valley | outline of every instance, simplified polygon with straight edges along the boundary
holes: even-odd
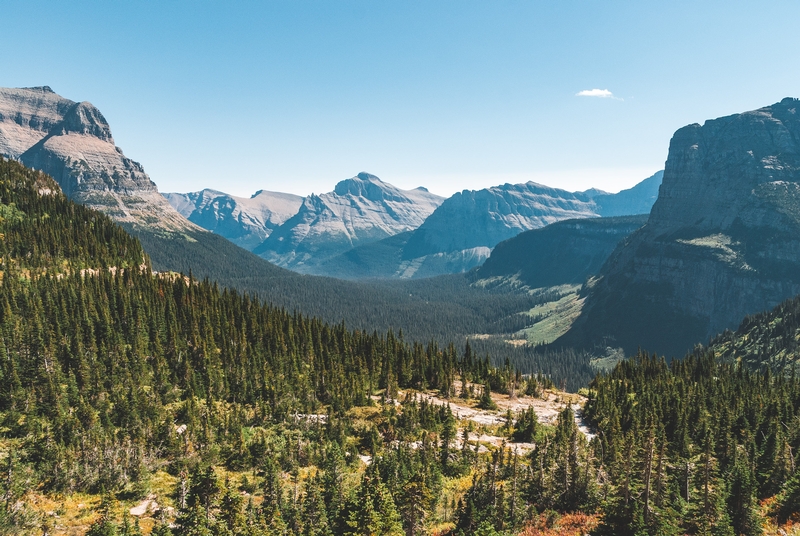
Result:
[[[366,172],[338,183],[332,193],[303,197],[263,191],[244,199],[213,190],[162,196],[139,164],[122,155],[100,110],[39,87],[0,90],[0,270],[0,467],[4,468],[0,528],[7,533],[169,535],[541,534],[560,530],[560,522],[597,535],[790,533],[800,510],[799,476],[792,455],[800,445],[800,380],[798,376],[797,171],[799,167],[797,99],[683,128],[674,135],[664,171],[619,194],[562,191],[531,182],[461,192],[445,200],[423,189],[401,190]]]

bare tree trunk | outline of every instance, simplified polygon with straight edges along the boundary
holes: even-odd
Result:
[[[644,510],[643,515],[645,524],[648,524],[649,520],[650,504],[651,480],[652,464],[654,452],[654,438],[652,430],[649,436],[645,454],[644,491]]]

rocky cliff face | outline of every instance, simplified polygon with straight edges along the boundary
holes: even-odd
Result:
[[[694,344],[705,342],[715,333],[737,326],[744,316],[771,308],[790,296],[800,294],[800,100],[785,99],[778,104],[761,109],[688,126],[677,131],[672,139],[660,192],[647,224],[612,255],[589,294],[582,316],[562,342],[585,345],[604,340],[633,352],[638,345],[649,350],[681,355]]]
[[[303,201],[302,197],[291,194],[260,190],[249,198],[239,197],[209,189],[188,193],[167,193],[163,195],[176,210],[190,221],[231,241],[242,248],[251,250],[258,246],[271,234],[273,230],[297,213]]]
[[[316,265],[335,255],[342,253],[358,245],[378,241],[384,238],[417,228],[441,202],[442,198],[430,193],[423,188],[408,191],[397,188],[368,173],[360,173],[355,177],[339,182],[332,193],[312,195],[304,199],[299,211],[271,233],[267,239],[253,251],[271,262],[306,273],[313,273]]]
[[[118,222],[139,228],[179,231],[199,229],[177,213],[158,192],[140,164],[126,157],[115,144],[108,124],[100,111],[88,102],[77,103],[59,96],[46,86],[33,88],[0,88],[0,153],[53,176],[66,194],[76,201],[107,213]]]

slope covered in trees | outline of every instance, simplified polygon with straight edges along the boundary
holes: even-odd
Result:
[[[792,372],[796,369],[800,355],[800,295],[782,303],[770,311],[748,316],[744,319],[736,331],[726,331],[714,338],[709,346],[718,356],[727,361],[740,362],[753,369],[759,370],[765,367],[771,368],[773,372]]]
[[[193,235],[186,233],[188,240],[142,230],[132,231],[150,253],[155,270],[187,273],[191,270],[198,279],[209,278],[222,286],[253,294],[277,306],[335,323],[343,321],[353,329],[403,332],[409,340],[427,341],[433,339],[443,343],[453,340],[463,340],[469,334],[493,332],[493,325],[513,319],[518,312],[527,310],[542,302],[540,298],[524,292],[497,291],[472,285],[472,278],[463,274],[436,277],[433,281],[376,281],[354,282],[316,276],[301,275],[275,266],[218,236],[208,233]]]
[[[793,375],[753,371],[701,351],[668,365],[665,360],[640,354],[590,383],[583,415],[594,431],[580,431],[573,408],[567,405],[549,425],[541,422],[533,406],[481,425],[416,392],[491,412],[499,397],[554,395],[549,378],[524,376],[508,365],[496,368],[472,347],[405,342],[402,336],[356,330],[291,313],[210,283],[174,274],[154,274],[139,244],[104,216],[69,202],[45,175],[0,160],[0,252],[2,256],[0,335],[0,532],[58,532],[76,492],[98,512],[84,517],[84,534],[230,535],[303,534],[514,534],[528,523],[545,524],[554,514],[536,517],[541,512],[600,514],[596,534],[759,534],[766,517],[783,521],[800,512],[800,478],[793,455],[800,446],[800,380]],[[161,505],[142,527],[119,507],[154,495]],[[33,505],[56,502],[51,514]]]
[[[5,473],[0,519],[3,530],[20,530],[41,522],[22,500],[29,489],[46,493],[100,492],[109,497],[89,533],[113,533],[116,529],[111,506],[116,495],[145,493],[158,470],[179,481],[177,534],[243,532],[244,507],[234,489],[217,478],[217,471],[251,470],[258,485],[258,510],[251,504],[248,512],[252,534],[311,530],[362,533],[379,525],[381,533],[398,533],[404,525],[417,526],[435,504],[442,473],[453,477],[470,469],[472,450],[448,452],[454,437],[452,412],[407,399],[399,413],[390,403],[362,430],[349,412],[355,407],[374,407],[376,393],[393,399],[400,388],[436,389],[445,396],[453,395],[456,378],[501,389],[522,380],[508,368],[496,369],[470,351],[404,342],[402,337],[363,332],[290,313],[204,281],[171,274],[154,275],[139,244],[106,217],[68,201],[49,178],[4,159],[0,163],[0,195],[3,267],[0,289],[0,455]],[[301,509],[296,476],[294,500],[288,500],[284,472],[315,469],[321,478],[304,481]],[[353,469],[359,450],[375,454],[386,449],[386,461],[376,462],[362,480]]]
[[[753,372],[742,366],[721,362],[710,351],[699,351],[669,365],[663,359],[640,354],[632,360],[620,363],[610,375],[598,378],[591,384],[586,414],[598,429],[598,440],[595,444],[598,480],[604,482],[602,506],[603,518],[598,534],[762,534],[763,513],[783,521],[799,510],[798,478],[794,454],[800,446],[800,413],[800,381],[794,377]],[[773,506],[764,512],[757,501],[773,497]]]

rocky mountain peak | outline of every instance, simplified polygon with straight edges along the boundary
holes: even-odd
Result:
[[[317,264],[361,244],[372,243],[397,234],[415,229],[442,203],[443,199],[424,190],[402,190],[366,172],[361,172],[356,176],[339,182],[332,192],[319,195],[313,194],[304,199],[298,213],[279,227],[258,247],[254,248],[253,252],[281,266],[312,274]]]
[[[685,226],[700,227],[707,229],[728,229],[738,220],[746,225],[775,227],[786,224],[784,211],[775,211],[771,202],[766,202],[779,182],[800,182],[800,117],[795,112],[797,99],[784,99],[780,103],[752,111],[707,121],[702,126],[695,124],[679,129],[672,138],[660,194],[651,213],[651,224],[664,228],[678,229]]]
[[[73,133],[91,136],[110,143],[114,143],[108,123],[102,114],[95,106],[88,102],[81,102],[72,107],[66,114],[62,122],[62,133]]]
[[[380,180],[378,177],[365,172],[361,172],[356,176],[352,178],[343,180],[336,184],[334,191],[335,195],[344,196],[350,195],[353,196],[362,197],[374,201],[380,201],[388,197],[391,198],[397,197],[391,191],[396,189]]]
[[[114,143],[108,123],[99,110],[89,102],[76,102],[59,96],[47,86],[26,88],[0,88],[0,154],[19,160],[25,165],[52,175],[66,195],[76,201],[104,212],[119,222],[137,226],[175,230],[200,230],[177,213],[160,194],[140,164],[126,157]]]

